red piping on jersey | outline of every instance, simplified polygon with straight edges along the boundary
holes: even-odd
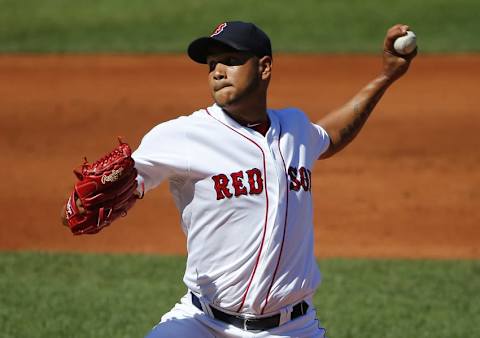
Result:
[[[217,121],[236,133],[245,138],[251,142],[259,148],[262,154],[263,162],[265,191],[266,201],[266,208],[262,239],[258,254],[256,260],[255,265],[243,296],[239,307],[237,310],[239,313],[242,308],[246,299],[247,295],[257,269],[260,257],[263,249],[266,233],[267,224],[268,218],[268,213],[269,205],[267,184],[266,169],[266,165],[265,154],[263,150],[260,145],[253,140],[239,132],[213,116],[206,107],[206,111],[208,115]]]
[[[289,192],[288,177],[287,170],[284,158],[280,148],[280,141],[282,132],[280,124],[280,130],[278,140],[278,147],[279,151],[285,171],[286,187],[286,206],[284,226],[283,233],[282,241],[279,255],[275,269],[270,286],[267,293],[264,306],[262,307],[261,314],[263,315],[266,307],[268,303],[268,299],[275,280],[283,250],[286,232],[287,222],[288,216]]]

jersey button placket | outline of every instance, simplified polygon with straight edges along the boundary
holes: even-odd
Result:
[[[274,196],[269,190],[269,197],[271,201],[275,198],[278,203],[271,203],[271,205],[277,206],[275,210],[271,209],[270,212],[275,212],[269,219],[270,221],[267,228],[266,245],[264,252],[262,254],[260,265],[260,271],[265,271],[264,276],[268,276],[267,289],[261,291],[261,296],[262,303],[266,300],[269,286],[274,282],[272,279],[275,268],[279,259],[280,251],[273,257],[268,257],[271,256],[272,245],[280,245],[283,237],[283,226],[284,222],[283,218],[285,205],[283,195],[284,190],[281,185],[285,186],[285,175],[282,161],[280,155],[275,151],[278,143],[278,138],[276,138],[274,134],[270,133],[265,137],[263,137],[262,143],[266,155],[270,159],[266,162],[268,167],[274,169],[269,172],[275,172],[276,180],[270,175],[269,185],[272,186],[272,182],[276,182],[276,192]]]
[[[279,245],[280,247],[279,251],[275,258],[272,261],[273,265],[271,275],[271,279],[262,310],[262,314],[265,312],[268,302],[272,295],[272,291],[275,280],[279,274],[278,270],[281,270],[281,262],[283,249],[285,238],[285,234],[287,223],[287,219],[288,211],[287,213],[288,203],[288,181],[286,175],[286,170],[283,156],[281,153],[279,137],[282,135],[279,132],[274,134],[268,145],[269,147],[269,151],[274,161],[275,168],[277,175],[278,188],[277,191],[278,206],[275,217],[275,229],[272,229],[275,239],[271,241]],[[278,127],[276,131],[281,130]]]

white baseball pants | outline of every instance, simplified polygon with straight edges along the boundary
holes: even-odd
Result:
[[[257,332],[246,331],[213,318],[209,316],[192,304],[191,296],[188,292],[171,310],[162,317],[160,322],[155,326],[145,338],[175,337],[182,338],[269,338],[291,337],[300,338],[325,338],[325,329],[321,327],[316,315],[315,309],[311,305],[306,314],[267,331]]]

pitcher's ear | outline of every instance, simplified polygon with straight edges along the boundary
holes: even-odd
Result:
[[[272,65],[272,58],[269,56],[263,56],[263,57],[259,59],[259,69],[261,73],[261,78],[264,80],[266,80],[270,78],[271,77]]]

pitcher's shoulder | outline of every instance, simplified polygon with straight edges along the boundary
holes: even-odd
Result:
[[[184,115],[180,115],[172,119],[161,122],[156,125],[152,128],[152,131],[162,130],[181,129],[192,126],[196,124],[201,123],[204,121],[208,121],[207,115],[205,109],[200,109],[189,114]]]
[[[274,115],[283,123],[289,124],[294,123],[305,123],[310,122],[310,120],[304,111],[300,109],[295,107],[286,107],[288,108],[274,109],[269,109],[269,113]]]

